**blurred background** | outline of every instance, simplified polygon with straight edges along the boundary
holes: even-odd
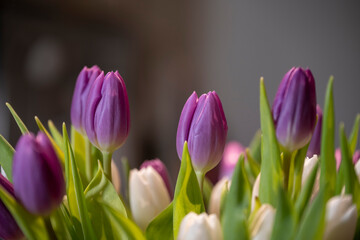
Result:
[[[356,115],[360,110],[360,13],[360,1],[326,1],[326,5],[318,1],[286,1],[271,2],[224,0],[190,1],[92,0],[86,1],[52,0],[14,1],[2,0],[0,4],[0,132],[14,147],[21,134],[5,105],[6,101],[12,105],[31,131],[36,132],[35,115],[45,123],[51,118],[60,130],[62,121],[70,124],[70,106],[76,78],[83,66],[97,65],[105,71],[118,70],[126,82],[131,109],[131,128],[128,140],[114,155],[118,164],[122,156],[127,156],[132,167],[138,167],[143,160],[158,157],[166,163],[171,173],[171,178],[175,181],[180,163],[177,156],[175,142],[178,120],[184,103],[194,90],[199,94],[215,89],[222,101],[229,128],[228,140],[237,140],[247,146],[259,126],[259,77],[264,76],[270,102],[272,102],[277,88],[284,74],[293,66],[309,67],[313,72],[316,82],[318,102],[322,108],[326,84],[330,75],[335,76],[334,91],[337,123],[344,121],[348,133]]]

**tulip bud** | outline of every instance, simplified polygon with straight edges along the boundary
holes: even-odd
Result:
[[[209,213],[211,214],[215,214],[220,220],[220,212],[222,196],[223,192],[230,189],[231,182],[228,178],[224,177],[213,187],[210,198],[209,205]]]
[[[267,204],[263,204],[258,210],[256,213],[254,218],[250,225],[250,229],[251,237],[252,240],[269,240],[271,237],[274,222],[275,216],[275,210],[271,205]]]
[[[358,161],[355,165],[355,171],[357,175],[359,183],[360,181],[360,161]]]
[[[327,203],[326,210],[326,217],[325,230],[323,240],[330,240],[343,239],[341,240],[353,239],[355,233],[357,218],[357,209],[355,204],[353,204],[351,195],[346,195],[342,196],[335,196],[330,199]]]
[[[310,158],[314,155],[320,155],[321,146],[321,142],[322,124],[322,120],[323,114],[321,109],[319,105],[318,104],[316,108],[317,116],[317,121],[314,132],[311,139],[307,152],[307,156]]]
[[[224,152],[223,155],[222,160],[220,163],[220,179],[224,177],[229,177],[227,178],[231,179],[234,169],[239,158],[242,153],[245,155],[245,150],[243,146],[239,143],[235,141],[231,141],[233,142],[228,142],[225,146]]]
[[[134,220],[141,229],[144,230],[154,217],[155,217],[167,207],[170,203],[170,197],[165,184],[160,175],[153,167],[147,167],[140,170],[135,169],[131,170],[130,174],[129,183],[129,195],[130,205]]]
[[[13,239],[22,239],[23,235],[21,231],[16,222],[9,211],[1,200],[0,201],[0,239],[8,240]],[[0,184],[2,188],[15,198],[13,187],[9,181],[3,176],[0,173]]]
[[[213,214],[209,215],[205,213],[202,213],[198,215],[194,212],[190,212],[185,216],[181,222],[178,236],[178,240],[222,240],[223,236],[221,226],[219,221],[217,217]]]
[[[116,71],[107,73],[105,77],[103,72],[96,78],[89,92],[87,100],[87,107],[85,113],[85,130],[91,143],[103,151],[112,152],[121,146],[125,141],[129,132],[130,122],[130,118],[128,98],[125,84],[120,74]]]
[[[292,68],[284,77],[280,85],[276,94],[272,109],[273,117],[276,130],[276,135],[280,144],[290,152],[299,149],[304,146],[310,141],[316,122],[316,95],[314,77],[309,69],[296,68]]]
[[[358,161],[360,158],[360,150],[356,150],[354,154],[353,155],[353,164],[355,165]]]
[[[202,95],[198,99],[196,92],[191,95],[185,104],[181,114],[178,126],[176,143],[178,156],[181,160],[184,143],[186,140],[188,143],[189,152],[195,171],[205,173],[215,167],[221,159],[225,144],[228,128],[221,102],[215,91]]]
[[[88,94],[91,87],[96,78],[98,77],[101,72],[100,68],[95,65],[90,68],[84,67],[78,76],[76,83],[72,100],[71,109],[71,121],[73,126],[81,133],[85,133],[84,127],[85,117],[85,110],[87,107],[87,102],[86,104]]]
[[[65,184],[62,169],[60,163],[48,138],[44,133],[40,132],[36,137],[32,134],[23,135],[17,143],[13,160],[13,181],[15,194],[29,212],[39,215],[49,215],[61,202],[65,193]]]
[[[340,148],[337,148],[335,151],[336,168],[338,171],[341,164],[342,159],[341,156],[341,152]]]
[[[162,177],[162,179],[165,184],[169,194],[172,198],[172,190],[170,180],[166,166],[163,163],[160,159],[155,159],[153,160],[149,160],[145,161],[141,164],[140,169],[146,168],[147,167],[151,167],[155,170],[156,170],[158,174]]]
[[[311,158],[307,157],[305,158],[303,170],[302,175],[302,187],[306,182],[307,180],[314,168],[317,164],[319,160],[318,156],[317,155],[313,155]]]
[[[259,197],[259,191],[260,181],[261,173],[259,173],[253,185],[252,193],[251,204],[251,211],[253,211],[255,207],[255,201],[256,197]]]

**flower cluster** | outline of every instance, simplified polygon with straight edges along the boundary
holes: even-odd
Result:
[[[339,148],[335,150],[335,136],[334,103],[332,89],[333,79],[329,79],[323,111],[316,102],[315,80],[310,70],[298,67],[290,69],[281,82],[271,108],[268,101],[263,79],[260,80],[260,116],[261,128],[247,148],[237,141],[227,141],[228,125],[220,98],[214,90],[200,96],[193,92],[186,102],[180,115],[176,138],[176,150],[181,163],[175,186],[171,182],[166,166],[160,159],[145,160],[138,169],[130,169],[127,159],[123,158],[120,172],[112,158],[113,152],[124,144],[128,136],[130,127],[130,115],[128,97],[124,81],[118,71],[105,73],[97,65],[90,68],[84,67],[77,78],[71,106],[71,127],[70,138],[65,122],[60,132],[50,120],[47,129],[37,117],[35,119],[39,128],[37,135],[31,133],[11,106],[7,105],[22,133],[14,149],[0,134],[0,162],[2,169],[0,176],[0,239],[6,239],[188,239],[260,239],[360,239],[360,150],[356,150],[360,121],[360,114],[356,119],[350,137],[346,136],[343,122],[339,128]],[[218,169],[209,181],[205,174],[214,168]]]

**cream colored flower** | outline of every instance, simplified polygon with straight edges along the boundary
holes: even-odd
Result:
[[[267,204],[263,204],[257,211],[253,220],[251,223],[250,228],[251,239],[254,240],[267,240],[271,238],[272,231],[275,217],[275,210],[271,205]]]
[[[255,206],[255,198],[259,196],[259,190],[260,180],[261,174],[260,172],[256,179],[253,186],[251,201],[251,211],[253,211]]]
[[[143,230],[145,230],[150,221],[168,206],[170,202],[170,197],[167,189],[160,175],[151,167],[147,167],[140,170],[135,169],[131,170],[130,174],[129,183],[129,195],[130,205],[133,217],[138,226]]]
[[[230,187],[230,180],[225,177],[226,178],[223,178],[219,181],[217,183],[214,187],[212,191],[209,203],[209,213],[211,214],[215,214],[220,220],[220,214],[221,200],[222,194],[226,187],[228,191]]]
[[[342,196],[337,196],[333,197],[327,202],[326,209],[326,222],[324,235],[323,240],[335,240],[339,239],[344,240],[353,239],[355,232],[356,228],[357,216],[357,212],[356,205],[352,201],[352,195],[344,195]]]
[[[221,227],[220,223],[217,217],[213,214],[209,215],[205,213],[200,213],[202,214],[198,215],[193,212],[191,212],[185,216],[182,221],[180,227],[178,236],[178,240],[222,240],[223,238]]]

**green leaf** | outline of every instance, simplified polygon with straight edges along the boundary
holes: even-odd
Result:
[[[213,185],[211,181],[206,177],[204,178],[203,189],[203,194],[204,206],[208,206],[210,201],[211,194],[213,187]]]
[[[60,161],[63,167],[65,165],[64,154],[62,149],[57,144],[49,133],[41,122],[39,118],[36,116],[35,115],[35,120],[38,126],[40,131],[44,132],[49,139]]]
[[[320,184],[320,188],[322,188],[327,184],[329,184],[329,190],[331,194],[335,191],[336,171],[336,164],[334,155],[335,149],[334,145],[335,125],[334,105],[333,96],[333,77],[331,76],[328,83],[326,93],[324,110],[322,127],[321,146],[321,154],[320,152],[321,160],[321,167]]]
[[[123,231],[120,229],[115,229],[111,227],[110,219],[105,215],[104,210],[104,206],[106,205],[110,207],[114,210],[122,214],[127,217],[126,209],[124,205],[116,191],[114,187],[105,175],[100,162],[98,162],[98,171],[96,175],[93,179],[88,186],[85,191],[86,204],[87,204],[92,222],[101,220],[102,224],[98,224],[94,225],[94,229],[97,235],[97,239],[122,239],[124,235]]]
[[[280,152],[276,136],[272,115],[269,104],[267,98],[265,86],[262,77],[260,83],[260,111],[262,136],[261,153],[261,177],[259,191],[259,198],[262,203],[269,203],[276,207],[277,200],[277,196],[279,196],[278,189],[279,184],[282,184],[283,178],[284,178],[281,166]]]
[[[15,151],[14,149],[1,134],[0,136],[0,164],[4,170],[6,174],[9,181],[12,182],[12,168],[13,156]]]
[[[85,239],[96,239],[93,229],[92,225],[91,225],[90,221],[83,191],[83,187],[80,178],[78,170],[68,136],[65,123],[63,125],[63,134],[65,150],[65,163],[67,175],[67,195],[69,203],[70,211],[73,217],[77,219],[80,223],[82,228]]]
[[[69,219],[67,219],[63,212],[61,208],[65,206],[62,205],[51,214],[50,218],[51,224],[55,233],[57,238],[60,239],[76,239],[78,235],[76,235],[73,227],[72,224],[68,223]]]
[[[205,211],[204,205],[200,188],[198,181],[191,162],[190,156],[188,150],[187,143],[185,141],[183,151],[181,165],[175,189],[173,204],[173,221],[174,239],[176,239],[178,234],[179,228],[182,220],[188,213],[193,212],[198,214]]]
[[[12,107],[9,103],[6,103],[6,105],[10,111],[20,130],[23,135],[29,132],[27,128],[23,122]]]
[[[61,134],[54,124],[50,119],[48,122],[48,126],[51,134],[55,142],[60,148],[61,149],[63,150],[64,149],[63,142],[63,138]]]
[[[322,188],[320,188],[318,195],[313,202],[308,208],[305,212],[303,217],[300,223],[296,238],[297,240],[310,239],[318,240],[322,239],[324,230],[325,220],[326,207],[327,199],[327,184]]]
[[[247,162],[250,168],[252,176],[255,178],[257,177],[260,172],[260,166],[256,160],[255,160],[251,154],[250,149],[248,148],[246,148],[246,156]]]
[[[262,133],[260,128],[255,134],[249,145],[250,153],[254,160],[259,164],[261,163],[261,137]]]
[[[129,202],[129,184],[130,166],[128,160],[126,157],[123,157],[121,160],[122,171],[124,182],[122,184],[125,194],[125,198],[127,205]]]
[[[308,205],[310,198],[312,194],[313,189],[316,178],[319,165],[319,163],[317,163],[312,170],[307,180],[301,190],[300,193],[299,197],[296,200],[295,208],[296,210],[295,212],[297,216],[297,219],[300,220],[307,205]]]
[[[357,114],[349,139],[349,146],[351,153],[350,151],[350,156],[351,156],[355,153],[358,139],[358,135],[360,122],[360,114]]]
[[[71,127],[71,144],[74,151],[76,162],[82,182],[83,186],[87,186],[89,182],[86,176],[86,165],[85,161],[86,149],[86,141],[82,134],[77,131],[72,125]],[[97,170],[95,167],[94,171],[94,175],[95,175]],[[92,155],[92,159],[93,159],[95,164],[96,163],[93,157]],[[94,167],[98,165],[94,164]]]
[[[139,227],[133,222],[125,216],[116,210],[111,207],[107,205],[104,205],[105,214],[107,215],[108,219],[110,219],[110,223],[114,229],[117,229],[123,231],[128,239],[139,240],[144,240],[146,239],[143,234]]]
[[[352,159],[349,154],[349,150],[346,136],[343,123],[340,123],[339,134],[340,138],[341,154],[341,162],[338,175],[336,180],[336,194],[341,194],[342,189],[345,184],[345,194],[353,194],[354,190],[354,177],[356,176],[352,176],[353,172],[350,170],[354,168],[352,161]]]
[[[149,240],[159,240],[157,239],[169,240],[174,239],[173,236],[173,203],[170,203],[170,205],[151,221],[146,230],[146,238]]]
[[[296,226],[296,219],[292,203],[289,201],[288,197],[283,188],[283,187],[279,186],[279,194],[280,192],[279,201],[277,205],[279,207],[277,208],[272,233],[271,239],[274,240],[279,240],[283,239],[286,240],[293,239],[294,237],[295,230]],[[286,229],[286,231],[283,230]]]
[[[245,239],[249,239],[249,235],[247,223],[251,208],[251,187],[248,180],[245,170],[244,163],[244,157],[245,156],[241,155],[239,160],[236,165],[233,175],[231,184],[230,189],[228,193],[225,198],[224,211],[222,215],[221,221],[223,229],[223,235],[225,240],[236,239],[242,240]]]
[[[44,240],[49,239],[45,225],[45,224],[42,218],[35,216],[31,214],[19,203],[0,185],[0,198],[12,215],[16,221],[18,225],[27,239],[33,240],[44,239]]]

